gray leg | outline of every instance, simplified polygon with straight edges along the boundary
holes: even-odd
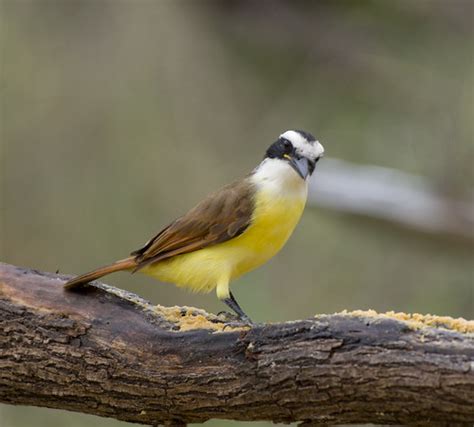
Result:
[[[253,323],[249,317],[247,316],[238,303],[231,292],[229,292],[229,297],[224,299],[223,298],[224,303],[234,311],[238,316],[241,321],[248,323]]]

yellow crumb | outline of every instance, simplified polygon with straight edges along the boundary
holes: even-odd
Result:
[[[231,331],[247,329],[249,327],[238,327],[230,326],[223,322],[218,320],[217,316],[196,308],[184,306],[182,307],[177,306],[171,307],[166,307],[158,305],[154,307],[154,311],[170,322],[174,323],[179,327],[179,331],[186,331],[198,329],[209,329],[218,332],[227,331]]]
[[[447,316],[438,316],[429,314],[409,313],[397,312],[391,311],[384,313],[378,313],[374,310],[361,310],[349,311],[345,310],[337,314],[338,314],[362,317],[380,317],[391,318],[403,321],[409,324],[412,328],[417,329],[422,328],[427,326],[432,327],[444,328],[462,333],[474,333],[474,321],[463,319],[465,318],[454,318]]]
[[[178,326],[178,331],[186,331],[198,329],[207,329],[216,332],[227,332],[239,330],[245,330],[249,328],[248,326],[232,326],[224,322],[217,316],[196,308],[183,306],[166,307],[159,305],[154,306],[147,301],[136,295],[120,289],[105,285],[99,286],[109,293],[131,302],[145,311],[151,311],[157,314],[166,320]]]
[[[172,307],[156,306],[151,305],[146,301],[135,295],[122,290],[103,285],[102,287],[108,292],[114,294],[135,304],[145,310],[150,310],[161,316],[168,321],[177,325],[180,331],[186,331],[198,329],[207,329],[216,332],[243,330],[250,328],[245,326],[231,326],[220,320],[218,316],[211,314],[199,309],[185,306],[181,307],[176,306]],[[474,333],[474,321],[461,318],[452,318],[448,316],[438,316],[429,314],[407,313],[390,311],[385,313],[378,313],[374,310],[360,310],[350,311],[344,310],[337,314],[361,317],[386,318],[396,319],[404,322],[414,329],[419,329],[425,327],[432,327],[443,328],[463,333]],[[314,317],[321,317],[325,315],[318,315]]]

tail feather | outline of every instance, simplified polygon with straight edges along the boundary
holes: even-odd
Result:
[[[74,289],[79,287],[90,282],[117,271],[128,270],[136,267],[136,262],[134,257],[130,257],[106,266],[104,266],[92,271],[76,277],[68,281],[64,285],[64,289]]]

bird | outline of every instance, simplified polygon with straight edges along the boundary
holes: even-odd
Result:
[[[235,313],[234,318],[245,323],[252,323],[249,316],[244,312],[230,290],[230,283],[244,274],[260,266],[277,254],[287,241],[300,219],[306,203],[309,177],[313,174],[317,162],[324,156],[324,148],[311,133],[301,130],[286,130],[268,148],[263,159],[252,172],[210,194],[189,211],[165,227],[142,247],[132,252],[129,257],[68,280],[64,285],[67,290],[76,289],[108,274],[120,271],[140,272],[158,279],[195,292],[209,292],[215,289],[218,299],[225,303]]]

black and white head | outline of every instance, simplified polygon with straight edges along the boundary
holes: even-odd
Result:
[[[324,148],[315,138],[312,134],[301,130],[289,130],[280,135],[277,141],[272,144],[266,152],[264,162],[268,159],[272,159],[273,164],[282,166],[283,164],[288,165],[305,181],[314,171],[317,162],[324,154]]]

